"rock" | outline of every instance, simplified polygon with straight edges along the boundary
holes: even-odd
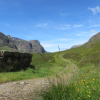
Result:
[[[26,82],[20,82],[20,84],[24,84]]]

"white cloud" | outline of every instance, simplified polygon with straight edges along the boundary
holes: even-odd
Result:
[[[63,39],[65,38],[61,39],[57,38],[59,39],[56,39],[48,41],[41,41],[42,43],[53,42],[65,41],[74,40],[72,39]]]
[[[76,34],[74,35],[80,36],[83,34]]]
[[[44,47],[57,47],[57,49],[59,45],[60,48],[64,47],[62,48],[68,47],[66,46],[71,44],[61,43],[52,43],[54,44],[46,43],[42,43],[40,44]]]
[[[39,24],[35,26],[39,27],[37,26],[43,26],[41,27],[46,26],[47,26],[47,23],[43,23],[45,24]]]
[[[59,15],[65,15],[67,14],[62,14],[62,13]]]
[[[69,29],[71,28],[58,28],[61,30]]]
[[[28,27],[24,27],[22,28],[26,28]]]
[[[66,24],[65,24],[66,27],[71,26]]]
[[[41,24],[37,24],[39,25],[35,25],[37,26],[41,26]]]
[[[44,47],[53,47],[57,45],[46,43],[42,43],[40,44]]]
[[[91,30],[92,34],[93,33],[97,32],[95,30]]]
[[[59,23],[60,27],[55,27],[60,30],[71,29],[69,26],[71,25],[64,24],[60,24]]]
[[[89,27],[96,27],[100,26],[100,25],[96,25],[92,26]]]
[[[46,26],[48,24],[46,23],[43,25]]]
[[[94,25],[94,27],[100,26],[100,25]]]
[[[86,20],[90,23],[92,23],[92,21],[90,20]]]
[[[79,25],[75,25],[72,27],[82,27],[84,25],[81,24]]]
[[[34,37],[27,36],[25,37],[32,38]]]
[[[42,43],[53,42],[57,41],[56,38],[55,40],[45,41],[41,41]]]
[[[89,33],[87,32],[81,32],[84,33]]]
[[[68,27],[69,26],[71,25],[67,24],[59,24],[59,25]]]
[[[72,39],[59,39],[57,40],[63,41],[74,40]]]
[[[90,34],[86,34],[83,36],[92,36],[98,33],[94,30],[89,30],[91,31]],[[91,34],[91,32],[92,32],[92,33]]]
[[[95,14],[100,12],[100,8],[97,6],[96,8],[92,8],[88,7],[89,10],[90,8],[93,12],[93,15],[95,15]]]
[[[3,23],[7,26],[9,26],[11,24]]]

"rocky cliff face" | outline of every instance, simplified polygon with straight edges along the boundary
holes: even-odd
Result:
[[[2,47],[6,45],[6,46],[11,48],[15,50],[16,51],[22,52],[23,53],[27,52],[28,53],[48,53],[44,50],[43,46],[41,46],[38,40],[32,40],[28,41],[14,37],[12,37],[9,35],[5,36],[4,34],[0,32],[0,47]]]

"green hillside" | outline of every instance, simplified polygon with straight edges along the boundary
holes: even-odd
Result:
[[[21,70],[20,72],[4,72],[0,73],[0,83],[4,83],[10,81],[15,81],[29,79],[47,78],[47,77],[51,78],[55,78],[57,74],[58,75],[61,77],[62,80],[63,77],[68,78],[66,77],[68,76],[59,74],[60,72],[66,68],[67,65],[68,67],[63,74],[66,73],[66,74],[74,72],[73,71],[73,66],[77,65],[77,74],[74,75],[69,81],[70,84],[68,85],[64,85],[65,91],[62,87],[63,85],[59,84],[61,85],[53,86],[52,84],[51,90],[48,91],[50,92],[41,91],[40,95],[42,95],[45,99],[42,100],[79,100],[77,99],[84,100],[99,100],[100,98],[100,91],[99,87],[100,81],[100,51],[99,53],[100,47],[100,40],[94,42],[91,40],[93,42],[87,42],[81,46],[63,51],[61,51],[53,53],[33,53],[32,60],[33,61],[29,64],[35,66],[35,70],[34,70],[30,68],[25,71]],[[66,61],[66,62],[60,58],[59,57],[62,53],[63,55],[62,57],[66,60],[68,60],[74,64],[76,64],[74,65],[73,65],[70,63]],[[55,94],[54,92],[55,90]],[[58,94],[59,92],[59,96]],[[7,78],[4,78],[5,77]],[[42,94],[43,93],[45,94]]]

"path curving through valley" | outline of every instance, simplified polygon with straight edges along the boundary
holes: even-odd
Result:
[[[0,95],[1,93],[0,98],[0,100],[25,100],[29,100],[29,96],[27,99],[27,95],[31,93],[33,94],[31,95],[35,96],[31,98],[34,100],[41,100],[40,97],[35,94],[35,90],[39,92],[40,90],[44,88],[45,90],[49,90],[48,89],[50,85],[49,82],[47,78],[37,78],[37,79],[21,80],[22,81],[9,82],[1,84],[0,85]],[[77,72],[77,66],[68,60],[67,60],[63,58],[62,59],[62,54],[60,54],[59,57],[66,62],[70,62],[73,66],[71,66],[73,70],[72,72],[75,73],[76,70]],[[66,76],[63,77],[66,85],[67,83],[68,85],[68,79],[69,79],[74,76],[73,75],[72,73],[68,73],[66,78]],[[54,79],[50,79],[52,82],[53,83],[56,85],[57,85],[57,81],[59,82],[61,82],[57,80],[57,77],[56,79],[52,80]],[[59,73],[57,74],[59,75],[65,71],[66,69],[67,71],[68,66],[67,64],[66,68]],[[23,97],[22,96],[23,93]],[[24,99],[22,98],[24,97]],[[26,99],[25,98],[26,96]],[[4,98],[6,99],[3,99]]]

